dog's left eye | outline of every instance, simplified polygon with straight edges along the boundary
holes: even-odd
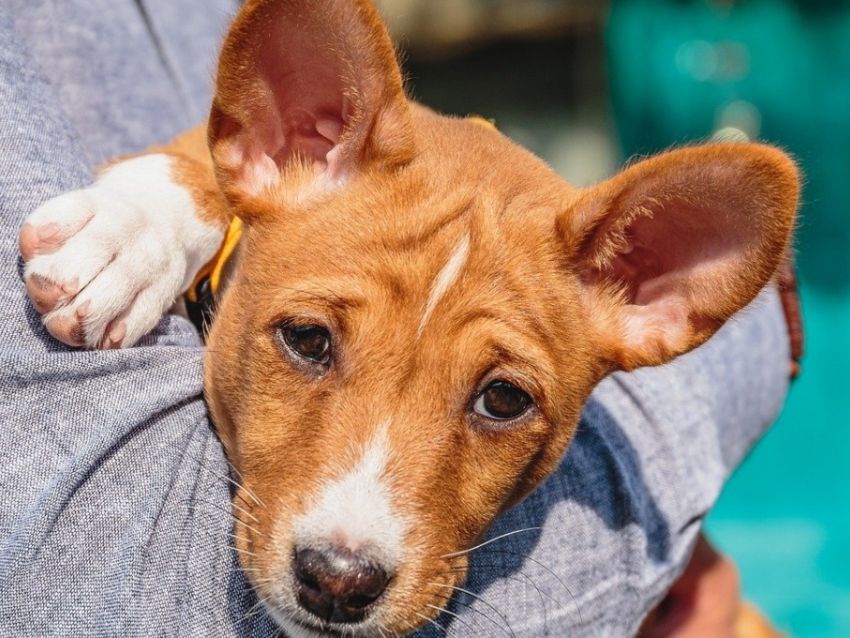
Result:
[[[331,336],[326,328],[316,325],[284,325],[279,328],[279,333],[286,347],[295,355],[311,363],[317,363],[325,366],[329,365],[331,358]]]
[[[474,403],[473,408],[476,414],[485,418],[498,421],[505,421],[517,418],[527,412],[533,406],[533,401],[530,395],[511,383],[503,380],[497,380],[492,382],[479,394]]]

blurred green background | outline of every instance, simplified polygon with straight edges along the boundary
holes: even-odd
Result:
[[[608,3],[574,0],[383,0],[382,9],[405,48],[413,93],[432,106],[458,114],[477,113],[495,118],[502,130],[552,163],[559,172],[575,183],[586,184],[605,178],[630,157],[690,141],[722,137],[757,139],[776,143],[798,157],[806,178],[797,247],[807,338],[803,374],[795,384],[781,419],[733,478],[707,524],[716,543],[734,557],[742,572],[745,595],[756,602],[779,628],[793,636],[843,638],[850,636],[850,291],[850,1],[802,0],[618,0]]]

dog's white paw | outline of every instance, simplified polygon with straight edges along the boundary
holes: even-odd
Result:
[[[221,231],[199,221],[187,192],[171,181],[167,163],[146,161],[162,156],[148,156],[126,162],[112,169],[90,188],[70,192],[49,200],[28,217],[20,232],[20,249],[25,261],[25,283],[34,307],[42,314],[45,327],[56,339],[71,346],[95,348],[115,348],[131,346],[153,328],[179,295],[189,284],[200,266],[213,254],[221,238]]]
[[[164,236],[143,210],[108,191],[95,187],[71,192],[48,201],[29,217],[20,234],[21,252],[26,260],[25,279],[28,292],[35,308],[44,315],[44,324],[53,336],[68,345],[109,348],[132,344],[153,328],[178,295],[186,272],[186,258],[175,238]]]

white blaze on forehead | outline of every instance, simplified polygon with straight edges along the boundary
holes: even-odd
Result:
[[[402,554],[401,544],[406,525],[404,519],[394,511],[391,491],[385,480],[385,468],[389,450],[387,432],[389,420],[379,426],[369,443],[365,446],[356,465],[344,475],[324,485],[306,512],[294,521],[294,531],[297,542],[305,545],[325,543],[329,541],[343,541],[353,549],[367,544],[390,566],[400,561]]]
[[[449,289],[457,280],[468,259],[470,244],[470,235],[465,234],[453,251],[447,263],[435,278],[419,327],[418,333],[421,334],[437,305]]]

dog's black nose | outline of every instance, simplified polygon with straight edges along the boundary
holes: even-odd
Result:
[[[304,609],[323,620],[338,623],[354,623],[363,619],[368,609],[383,593],[389,580],[387,572],[372,559],[363,554],[337,547],[319,550],[310,548],[296,549],[294,560],[298,602]]]

